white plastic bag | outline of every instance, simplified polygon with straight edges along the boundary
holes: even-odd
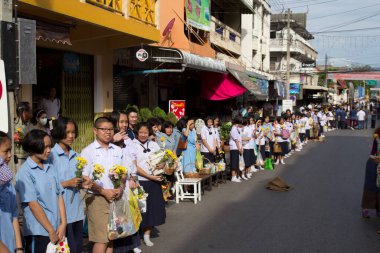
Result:
[[[244,171],[245,167],[245,165],[243,155],[239,155],[239,167],[240,171]]]
[[[69,253],[70,251],[67,241],[67,238],[65,238],[64,241],[60,242],[55,245],[50,242],[47,247],[46,252],[47,253]]]

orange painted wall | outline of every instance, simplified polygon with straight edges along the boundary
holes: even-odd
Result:
[[[211,45],[208,38],[207,43],[203,45],[195,43],[189,41],[185,34],[188,32],[184,30],[185,15],[185,0],[159,0],[160,6],[160,36],[161,34],[160,42],[152,45],[167,47],[171,45],[168,42],[163,40],[165,39],[162,35],[163,32],[168,23],[175,17],[174,25],[172,30],[171,39],[174,44],[170,47],[176,48],[195,54],[208,57],[215,58],[215,51],[211,47]]]

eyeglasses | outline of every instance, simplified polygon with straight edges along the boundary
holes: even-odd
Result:
[[[96,128],[97,130],[101,130],[103,132],[113,132],[114,130],[114,128]]]

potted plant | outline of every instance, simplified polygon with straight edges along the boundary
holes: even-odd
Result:
[[[227,122],[227,123],[222,124],[220,128],[220,137],[223,144],[223,149],[226,155],[229,154],[230,147],[229,146],[230,132],[232,127],[232,123],[231,122]]]

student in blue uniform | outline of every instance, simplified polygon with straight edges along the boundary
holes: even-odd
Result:
[[[63,190],[58,180],[57,170],[53,166],[49,158],[51,150],[51,140],[48,134],[41,130],[31,130],[25,137],[23,144],[23,148],[29,155],[27,159],[18,172],[16,176],[16,188],[19,195],[24,215],[23,219],[23,234],[25,239],[26,247],[25,253],[45,252],[49,242],[55,244],[64,240],[66,232],[66,215],[64,201],[62,195]]]
[[[78,129],[77,125],[73,120],[63,117],[61,117],[54,122],[55,124],[51,134],[56,143],[51,152],[52,163],[57,171],[59,181],[64,190],[63,198],[65,204],[67,220],[66,235],[71,253],[82,253],[83,249],[83,241],[82,243],[83,232],[84,208],[80,191],[82,184],[82,177],[76,177],[77,162],[78,153],[72,150],[71,146],[78,135]]]
[[[7,250],[0,247],[0,252],[13,252],[17,253],[24,252],[21,238],[19,225],[17,217],[18,217],[18,211],[16,199],[16,192],[14,187],[12,183],[13,174],[8,165],[12,157],[11,152],[12,148],[10,139],[4,132],[0,131],[0,241],[3,245],[2,246],[7,248]]]

